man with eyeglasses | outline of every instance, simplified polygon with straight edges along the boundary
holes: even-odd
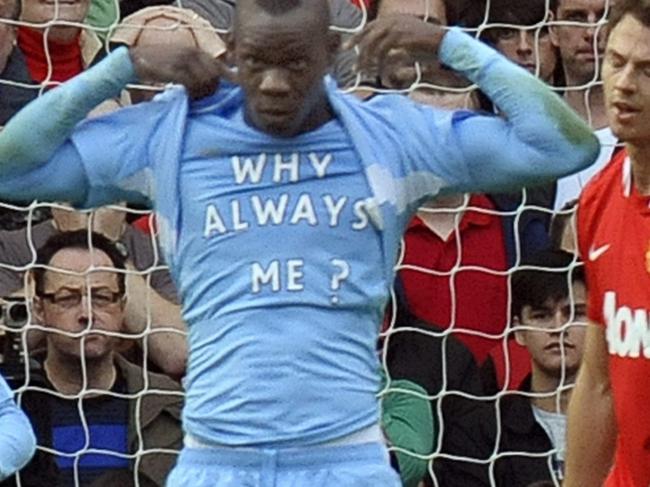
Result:
[[[153,448],[180,449],[182,437],[180,419],[182,400],[179,386],[166,376],[147,372],[122,358],[119,353],[123,341],[126,294],[124,258],[112,242],[102,235],[81,230],[56,234],[39,249],[37,264],[32,274],[34,286],[33,319],[47,331],[46,350],[30,356],[40,366],[30,371],[27,391],[22,394],[22,405],[33,424],[40,449],[30,464],[20,472],[21,485],[118,485],[107,480],[121,476],[131,479],[130,486],[138,476],[139,485],[162,485],[175,460],[175,454],[149,453],[136,461],[136,452]],[[14,485],[15,478],[0,486]]]

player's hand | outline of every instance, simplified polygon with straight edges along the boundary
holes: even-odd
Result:
[[[129,52],[139,81],[144,84],[173,83],[185,85],[191,99],[199,99],[210,95],[215,92],[222,78],[232,82],[237,82],[235,74],[221,61],[196,48],[166,46],[138,46],[130,48]]]
[[[426,22],[416,17],[407,15],[390,15],[371,22],[358,34],[345,44],[347,48],[357,44],[359,48],[359,56],[357,66],[360,71],[372,72],[384,65],[391,52],[404,50],[417,61],[428,62],[437,60],[439,46],[445,34],[444,27]]]

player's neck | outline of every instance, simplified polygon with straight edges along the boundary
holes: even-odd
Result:
[[[650,142],[643,145],[630,143],[626,144],[628,154],[632,163],[632,170],[633,182],[638,191],[641,195],[650,195]]]
[[[586,121],[587,121],[594,130],[602,129],[608,126],[608,122],[602,86],[592,86],[588,88],[575,90],[571,89],[565,90],[564,98],[568,105]]]
[[[94,360],[86,360],[86,384],[84,384],[84,378],[80,361],[59,353],[50,349],[44,364],[45,374],[56,390],[61,393],[69,395],[76,394],[83,390],[94,389],[105,391],[110,390],[114,385],[116,378],[116,370],[112,353],[108,354],[100,359]]]
[[[531,379],[531,392],[544,394],[544,397],[539,397],[531,398],[531,404],[544,411],[550,412],[566,414],[567,409],[571,393],[571,389],[567,387],[574,382],[575,377],[567,375],[561,384],[559,378],[551,377],[546,374],[533,372]]]

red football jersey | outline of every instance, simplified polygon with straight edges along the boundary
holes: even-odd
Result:
[[[589,296],[588,315],[591,320],[605,326],[609,355],[610,374],[618,432],[615,465],[605,485],[609,487],[648,487],[650,483],[650,373],[650,329],[648,325],[650,306],[650,197],[640,195],[632,182],[631,163],[625,151],[621,151],[605,169],[588,184],[581,197],[578,212],[578,237],[580,252],[585,265]]]

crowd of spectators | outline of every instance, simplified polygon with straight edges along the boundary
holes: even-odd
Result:
[[[563,474],[566,403],[581,359],[584,330],[585,282],[575,244],[574,203],[587,181],[613,157],[617,142],[607,126],[598,68],[607,33],[608,0],[460,0],[330,0],[334,26],[346,36],[377,16],[400,14],[419,16],[423,21],[464,27],[551,86],[594,128],[603,148],[597,163],[579,174],[548,184],[503,194],[457,194],[426,202],[406,230],[392,305],[387,312],[380,350],[387,366],[382,396],[384,433],[395,449],[392,460],[406,486],[506,486],[559,485]],[[24,202],[24,206],[1,205],[0,212],[0,296],[3,300],[0,367],[32,423],[38,447],[36,457],[19,473],[20,485],[132,485],[162,485],[181,445],[182,381],[187,355],[179,300],[156,243],[156,221],[145,208],[109,207],[81,213],[60,202]],[[235,0],[126,1],[102,0],[68,0],[64,2],[0,0],[0,127],[31,100],[77,74],[119,45],[180,45],[197,47],[214,57],[228,58],[227,47]],[[407,52],[395,51],[373,72],[355,72],[355,51],[341,48],[333,74],[340,87],[365,100],[395,90],[419,103],[450,110],[485,110],[501,116],[473,86],[436,62],[418,62]],[[150,100],[163,86],[135,86],[100,112]],[[99,267],[101,271],[82,278],[79,273]],[[15,476],[0,485],[17,485]]]

